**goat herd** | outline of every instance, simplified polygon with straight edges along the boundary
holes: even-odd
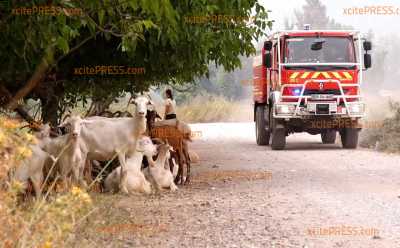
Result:
[[[136,192],[150,194],[153,188],[158,191],[168,188],[172,191],[178,190],[176,184],[189,182],[190,168],[190,158],[188,148],[191,131],[188,125],[177,120],[155,121],[157,115],[150,99],[146,96],[138,96],[133,101],[136,106],[134,116],[130,117],[110,118],[99,116],[84,118],[77,116],[68,117],[61,125],[67,132],[63,135],[56,137],[50,137],[50,125],[42,125],[39,131],[35,133],[37,140],[36,144],[30,145],[32,156],[24,160],[15,172],[13,178],[22,183],[26,189],[30,179],[37,198],[41,195],[45,183],[49,178],[58,179],[67,184],[76,184],[82,187],[88,187],[87,177],[84,172],[92,169],[94,164],[103,164],[102,172],[116,158],[119,163],[108,175],[104,175],[105,180],[102,180],[103,191],[118,192],[129,194]],[[151,132],[164,127],[175,128],[180,135],[176,135],[168,137],[157,137],[157,132]]]

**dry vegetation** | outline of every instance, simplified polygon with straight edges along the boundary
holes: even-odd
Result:
[[[29,144],[35,143],[35,138],[24,130],[21,130],[21,123],[0,115],[0,180],[1,184],[0,191],[0,247],[62,247],[67,244],[69,238],[74,229],[78,227],[81,222],[90,211],[92,205],[92,201],[89,195],[82,190],[75,187],[66,193],[59,194],[49,191],[45,197],[36,200],[24,201],[21,195],[22,185],[17,182],[11,182],[9,175],[20,165],[22,160],[30,157],[33,154],[29,148]],[[25,199],[33,199],[25,197]]]
[[[382,121],[382,125],[377,126],[379,127],[365,129],[361,134],[361,140],[360,145],[364,147],[373,148],[380,151],[393,152],[400,152],[400,102],[391,102],[389,105],[392,113],[391,116],[387,117]]]
[[[227,100],[223,97],[217,96],[196,96],[190,103],[183,105],[177,107],[177,115],[180,120],[191,123],[221,122],[242,121],[247,122],[252,121],[251,102],[235,102]]]

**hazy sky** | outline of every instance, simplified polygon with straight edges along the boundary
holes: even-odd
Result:
[[[371,29],[379,36],[386,34],[400,31],[399,22],[400,24],[400,0],[378,1],[380,0],[320,0],[326,7],[328,16],[335,19],[338,22],[352,25],[354,28],[365,32]],[[287,17],[293,20],[293,13],[294,9],[300,9],[305,4],[305,0],[261,0],[261,4],[272,11],[271,16],[275,21],[274,30],[283,29],[284,18]],[[393,6],[394,10],[399,9],[398,15],[345,15],[343,9],[346,8],[350,8],[355,7],[362,8],[365,6]]]

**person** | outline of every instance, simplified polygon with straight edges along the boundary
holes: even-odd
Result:
[[[172,119],[176,119],[176,113],[175,111],[176,107],[176,103],[174,99],[173,98],[172,90],[171,89],[167,89],[165,92],[165,98],[166,96],[165,105],[165,118],[163,119],[167,120]]]

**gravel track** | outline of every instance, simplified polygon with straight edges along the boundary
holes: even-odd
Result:
[[[193,181],[190,185],[181,187],[177,193],[167,192],[161,195],[143,196],[105,196],[112,200],[107,215],[91,217],[89,226],[93,227],[77,235],[76,239],[80,247],[198,247],[331,247],[400,247],[400,200],[398,196],[400,192],[400,156],[387,154],[364,149],[352,150],[343,150],[339,144],[321,145],[320,137],[303,134],[289,136],[287,149],[283,151],[273,151],[268,147],[255,145],[254,123],[218,123],[216,124],[192,124],[193,131],[202,131],[202,136],[193,142],[191,148],[200,155],[200,163],[193,166]]]

